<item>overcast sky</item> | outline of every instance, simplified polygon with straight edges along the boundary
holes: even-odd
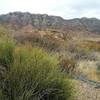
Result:
[[[73,18],[88,17],[96,17],[100,19],[100,0],[0,0],[0,14],[4,14],[10,12],[18,11],[27,12],[35,13],[46,14],[53,15],[62,16],[64,18],[69,19]]]

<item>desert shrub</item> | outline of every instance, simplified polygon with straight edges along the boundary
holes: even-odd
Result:
[[[2,91],[1,87],[0,90],[0,100],[6,100],[6,99],[3,94]]]
[[[100,62],[97,62],[96,65],[95,74],[97,78],[97,81],[100,81]]]
[[[33,48],[30,46],[19,46],[21,47],[17,47],[14,54],[14,59],[13,63],[10,67],[10,71],[7,74],[4,81],[3,85],[1,86],[2,88],[2,92],[1,92],[6,99],[3,100],[70,100],[74,99],[73,92],[73,87],[70,80],[64,74],[60,72],[58,65],[59,62],[54,55],[53,57],[52,55],[45,52],[45,51],[38,48]]]
[[[0,90],[0,100],[4,100],[3,99],[2,95],[3,96],[1,89]]]
[[[81,60],[92,60],[90,61],[95,60],[93,61],[97,60],[97,58],[94,52],[92,51],[86,50],[88,49],[76,47],[74,53],[74,58],[79,60],[83,59]]]
[[[41,43],[39,44],[43,45],[41,46],[51,51],[57,51],[58,50],[59,52],[62,42],[63,41],[58,40],[51,36],[46,36],[41,39]]]
[[[9,70],[10,65],[13,61],[13,52],[15,47],[15,43],[13,39],[12,38],[5,35],[3,37],[3,34],[0,38],[0,82],[1,84],[1,80],[4,79],[5,74],[7,70]]]
[[[7,67],[13,62],[13,53],[15,46],[15,41],[11,38],[5,35],[3,36],[1,36],[0,39],[0,65]]]
[[[75,72],[77,63],[74,58],[70,57],[69,56],[69,55],[64,56],[62,55],[59,57],[60,61],[60,65],[62,69],[62,71],[64,71],[71,75],[75,73],[73,72]]]
[[[88,50],[91,50],[100,51],[100,42],[98,41],[92,41],[88,40],[90,41],[85,41],[77,45],[81,48],[84,48]]]
[[[76,51],[76,46],[77,48],[76,43],[75,45],[73,41],[73,43],[68,42],[70,43],[67,43],[66,51],[68,51],[72,53],[75,53]]]
[[[97,63],[97,73],[99,80],[100,78],[100,63]]]
[[[95,60],[93,61],[97,60],[97,56],[95,55],[95,51],[97,50],[93,49],[90,49],[88,44],[86,45],[83,40],[81,44],[80,41],[77,45],[77,43],[69,43],[66,50],[72,53],[75,59],[80,60],[92,60],[90,61]],[[85,48],[85,46],[86,46],[86,47]]]
[[[46,36],[40,37],[38,35],[38,38],[34,36],[32,39],[32,41],[29,41],[34,45],[32,46],[36,45],[40,47],[47,49],[45,50],[54,51],[59,51],[60,50],[62,45],[64,45],[61,43],[63,42],[57,39],[52,36],[48,35],[44,35]]]
[[[0,24],[0,37],[5,35],[10,36],[10,32],[11,32],[8,28],[2,27]]]
[[[39,43],[41,39],[41,37],[39,33],[38,32],[36,33],[32,32],[34,33],[27,32],[29,33],[25,32],[27,33],[21,32],[22,33],[19,32],[13,37],[17,40],[18,44],[20,42],[21,43],[25,43],[27,40],[27,42],[31,42],[32,44],[35,43],[33,44],[38,43]]]
[[[63,45],[63,41],[62,41],[59,39],[58,39],[51,35],[48,35],[45,31],[43,32],[47,34],[47,35],[41,36],[39,32],[40,31],[36,31],[36,33],[32,32],[34,33],[30,33],[26,34],[27,33],[19,34],[18,36],[18,33],[16,37],[15,35],[15,39],[19,42],[24,44],[25,42],[29,42],[34,46],[36,46],[44,48],[50,51],[57,51],[61,49],[62,49]]]

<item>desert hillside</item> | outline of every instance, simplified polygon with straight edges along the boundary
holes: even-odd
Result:
[[[68,20],[58,16],[50,16],[46,14],[33,14],[26,12],[27,13],[19,12],[11,13],[0,15],[0,96],[1,100],[100,100],[100,20],[96,18],[77,18]]]

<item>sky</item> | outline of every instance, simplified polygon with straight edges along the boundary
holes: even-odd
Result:
[[[78,18],[85,17],[86,17],[90,18],[95,17],[100,19],[100,0],[0,0],[0,14],[5,14],[7,13],[16,11],[27,12],[38,14],[44,14],[53,15],[60,16],[66,19]]]

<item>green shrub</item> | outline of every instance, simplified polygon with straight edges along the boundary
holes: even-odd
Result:
[[[1,89],[0,90],[0,100],[6,100],[4,97],[4,96]]]
[[[15,47],[15,43],[13,39],[11,37],[4,35],[3,37],[3,34],[0,38],[0,82],[1,84],[1,80],[4,79],[5,74],[7,70],[8,70],[10,65],[13,61],[13,52]]]
[[[5,35],[10,36],[10,30],[4,27],[3,28],[0,24],[0,37]]]
[[[59,69],[58,64],[59,63],[55,56],[52,56],[52,55],[45,52],[45,51],[38,48],[33,48],[29,46],[23,46],[16,48],[14,55],[14,61],[12,65],[10,70],[7,74],[5,78],[5,80],[2,87],[2,93],[5,98],[7,98],[4,100],[73,100],[73,89],[71,81],[62,73],[61,73]]]
[[[13,52],[15,47],[15,43],[13,39],[5,35],[3,36],[1,36],[0,39],[0,65],[7,67],[13,62]]]
[[[2,92],[0,89],[0,99],[3,100],[3,99],[2,95],[3,97]]]
[[[97,73],[99,80],[100,78],[100,63],[97,63]]]

